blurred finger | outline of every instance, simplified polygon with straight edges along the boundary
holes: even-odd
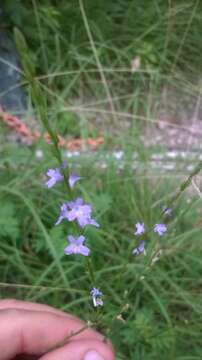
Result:
[[[0,300],[0,310],[7,309],[21,309],[23,310],[49,312],[57,315],[66,317],[77,322],[78,327],[81,328],[85,326],[85,322],[74,316],[45,304],[35,303],[22,301],[14,299],[3,299],[5,300]],[[102,340],[104,337],[94,329],[87,329],[82,335],[82,337],[88,337],[88,336]]]
[[[0,344],[1,360],[11,359],[18,354],[24,353],[29,354],[43,354],[51,347],[62,341],[65,337],[70,336],[81,329],[81,322],[74,319],[68,319],[67,317],[48,312],[34,311],[15,309],[6,309],[0,311]],[[104,338],[90,329],[87,329],[76,335],[72,339],[94,339],[100,336],[102,340]]]
[[[50,306],[45,304],[35,303],[13,299],[2,299],[4,300],[0,300],[0,310],[3,309],[7,309],[11,308],[28,310],[39,311],[46,311],[60,315],[69,317],[74,318],[73,316],[62,311],[54,308]]]
[[[115,359],[113,351],[111,346],[102,342],[95,340],[78,340],[72,342],[65,346],[59,349],[53,351],[41,357],[40,360],[59,360],[57,359],[64,360],[113,360]]]

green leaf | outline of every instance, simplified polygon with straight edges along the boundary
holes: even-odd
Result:
[[[1,238],[3,237],[7,238],[8,237],[14,239],[18,238],[20,229],[19,228],[19,221],[16,216],[17,209],[15,207],[13,203],[6,201],[8,202],[2,202],[1,200],[0,215],[0,234]]]

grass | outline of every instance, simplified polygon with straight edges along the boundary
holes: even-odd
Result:
[[[53,1],[39,1],[33,0],[31,4],[23,1],[16,5],[4,0],[4,7],[11,23],[21,28],[27,35],[30,46],[33,50],[33,56],[36,60],[37,68],[45,72],[54,72],[62,67],[69,70],[85,63],[91,66],[100,61],[104,67],[126,65],[137,55],[141,55],[144,62],[150,65],[161,65],[167,72],[172,68],[183,68],[186,72],[191,67],[201,69],[200,55],[201,5],[200,1],[180,1],[176,3],[171,1],[155,0],[143,4],[141,0],[120,0],[114,4],[106,0],[102,1],[97,0],[93,5],[91,1],[78,1],[72,2],[60,1],[60,5]],[[100,59],[95,59],[96,55],[91,50],[94,45]],[[90,32],[85,31],[89,25]]]
[[[30,48],[29,58],[35,63],[37,75],[48,103],[48,118],[55,130],[67,137],[86,137],[104,134],[106,141],[99,154],[110,148],[123,148],[127,162],[121,171],[111,159],[106,170],[95,166],[91,159],[82,162],[79,171],[84,178],[76,190],[88,201],[93,204],[94,214],[101,227],[98,231],[89,227],[85,232],[92,251],[92,259],[96,272],[96,282],[105,295],[103,312],[97,325],[114,343],[118,360],[158,359],[160,354],[163,359],[193,360],[201,358],[202,307],[201,294],[201,201],[200,194],[186,191],[176,205],[169,223],[167,235],[161,238],[151,232],[146,239],[147,256],[132,257],[131,250],[138,245],[138,239],[134,235],[134,223],[144,221],[149,229],[160,220],[162,206],[180,183],[177,175],[150,173],[148,160],[153,149],[144,147],[142,136],[144,130],[159,123],[154,106],[159,101],[161,88],[170,84],[185,96],[200,98],[200,90],[194,78],[201,69],[201,43],[199,38],[201,25],[201,3],[197,1],[181,1],[176,4],[158,0],[145,3],[144,12],[141,1],[98,2],[94,8],[91,2],[78,2],[77,6],[61,1],[59,7],[52,2],[39,2],[32,0],[33,7],[22,0],[15,13],[14,24],[23,29]],[[73,313],[87,320],[95,320],[96,315],[91,306],[89,296],[90,283],[84,258],[63,256],[63,249],[66,243],[67,229],[65,225],[54,226],[59,210],[59,205],[64,199],[64,190],[61,184],[49,191],[43,187],[45,170],[56,165],[48,146],[40,142],[29,147],[6,142],[7,132],[4,128],[1,136],[0,181],[0,272],[1,297],[13,297],[46,303]],[[135,171],[131,169],[132,153],[138,151],[141,163],[145,165],[142,171]],[[141,59],[141,68],[131,75],[131,61],[138,55]],[[39,161],[35,159],[35,150],[39,147],[44,151],[44,158]],[[179,129],[188,126],[180,123],[168,124]],[[12,10],[6,0],[5,6],[12,19]],[[77,166],[79,161],[71,159],[71,167]],[[152,262],[155,254],[160,255],[158,261]],[[69,224],[68,233],[72,230]]]
[[[85,177],[78,190],[87,201],[93,204],[95,217],[101,225],[100,230],[89,229],[85,232],[92,251],[92,260],[96,269],[96,282],[105,294],[105,305],[101,321],[98,325],[114,342],[118,359],[155,359],[161,354],[164,359],[201,359],[201,280],[199,276],[201,265],[201,246],[200,239],[201,227],[200,223],[201,213],[200,199],[185,194],[176,206],[168,228],[168,234],[161,238],[151,233],[147,239],[147,256],[133,257],[130,251],[139,244],[133,233],[135,222],[144,220],[149,228],[160,220],[160,205],[153,205],[176,188],[176,180],[163,179],[153,182],[146,177],[139,177],[127,165],[124,172],[118,172],[116,166],[111,165],[107,170],[95,169],[84,163],[81,169],[81,175]],[[63,187],[59,185],[51,191],[46,190],[42,185],[43,172],[52,164],[52,159],[48,154],[38,165],[34,158],[29,159],[32,152],[28,152],[18,163],[10,161],[9,167],[2,158],[1,165],[2,174],[1,179],[1,243],[0,247],[1,269],[1,295],[26,299],[32,301],[44,302],[71,312],[87,320],[94,320],[94,315],[89,300],[89,291],[90,285],[83,258],[62,256],[67,230],[65,225],[55,227],[54,223],[59,211],[59,204],[64,198]],[[162,252],[159,260],[151,267],[151,260],[160,248]],[[69,224],[67,232],[72,232]]]

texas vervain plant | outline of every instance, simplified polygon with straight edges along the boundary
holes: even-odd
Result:
[[[88,204],[84,203],[83,199],[81,198],[72,199],[72,192],[77,182],[82,179],[76,172],[69,173],[68,164],[63,162],[61,153],[58,144],[58,137],[50,125],[47,115],[46,108],[46,103],[42,101],[43,94],[40,88],[40,85],[38,81],[34,79],[34,69],[29,61],[29,59],[26,54],[28,54],[25,41],[21,33],[16,28],[15,33],[16,43],[23,59],[22,61],[25,71],[25,76],[31,88],[31,91],[34,103],[36,107],[39,111],[39,115],[42,122],[50,137],[52,144],[52,151],[58,161],[60,168],[50,169],[47,172],[48,179],[45,185],[50,189],[59,182],[64,182],[65,196],[68,196],[68,200],[61,205],[61,209],[60,216],[54,225],[59,225],[64,219],[70,222],[74,222],[74,234],[69,234],[67,238],[69,243],[67,247],[65,247],[64,252],[67,255],[72,255],[79,254],[88,257],[91,251],[84,243],[86,239],[84,235],[85,227],[88,225],[99,227],[99,224],[91,217],[92,207]],[[89,281],[91,286],[90,294],[92,298],[93,306],[96,308],[103,305],[102,296],[102,292],[95,287],[95,276],[92,261],[87,258],[87,265],[89,277]],[[64,340],[68,342],[69,338]]]
[[[162,245],[159,245],[159,241],[155,241],[155,236],[168,236],[169,222],[173,234],[172,216],[170,216],[175,207],[177,201],[183,193],[189,186],[194,176],[198,174],[202,166],[201,161],[194,169],[189,176],[180,186],[174,195],[167,196],[166,200],[161,205],[160,209],[156,209],[158,217],[155,217],[155,223],[150,219],[144,219],[143,211],[136,212],[136,216],[140,222],[136,223],[136,229],[135,234],[141,241],[134,249],[130,248],[131,244],[128,244],[129,252],[125,248],[127,256],[123,264],[120,264],[121,253],[118,250],[120,245],[116,238],[117,233],[115,228],[111,235],[108,227],[102,234],[102,226],[100,230],[102,235],[106,238],[113,238],[114,261],[110,258],[113,263],[109,269],[102,269],[96,268],[95,274],[92,268],[92,264],[88,264],[88,270],[90,281],[93,287],[94,278],[96,275],[96,287],[102,280],[103,273],[112,271],[116,274],[116,278],[120,283],[120,271],[123,285],[120,285],[121,291],[116,293],[116,284],[110,289],[108,289],[108,298],[113,299],[105,301],[106,308],[97,325],[105,327],[105,331],[113,336],[116,331],[113,327],[115,321],[119,321],[121,324],[127,322],[128,332],[123,327],[121,335],[128,346],[127,352],[135,351],[130,349],[130,338],[129,333],[133,332],[129,330],[132,323],[138,330],[136,334],[136,339],[143,338],[146,343],[145,348],[148,346],[160,347],[157,340],[153,343],[153,338],[157,336],[166,348],[165,342],[173,344],[173,331],[172,323],[165,305],[164,291],[162,288],[162,299],[159,299],[152,286],[153,282],[156,287],[157,279],[153,278],[150,283],[150,274],[151,270],[158,274],[160,280],[157,288],[161,290],[163,281],[169,286],[173,294],[179,291],[179,287],[178,283],[172,283],[172,277],[167,276],[166,269],[159,274],[157,265],[154,269],[153,265],[162,257],[161,249]],[[29,62],[28,52],[22,36],[17,30],[16,32],[16,41],[22,57],[22,61],[26,79],[31,88],[33,101],[39,113],[42,122],[49,134],[52,141],[50,145],[53,154],[56,158],[59,164],[59,168],[49,169],[47,174],[49,178],[47,185],[50,189],[57,182],[64,182],[65,193],[70,190],[81,177],[77,174],[67,173],[68,168],[64,164],[57,142],[57,135],[51,127],[47,115],[47,105],[44,101],[44,95],[41,89],[39,81],[35,79],[35,77]],[[87,205],[80,199],[73,200],[71,197],[61,208],[61,213],[58,223],[64,219],[70,222],[76,220],[81,228],[89,224],[97,226],[97,222],[91,218],[91,207]],[[88,258],[89,252],[89,248],[83,245],[84,240],[84,235],[76,233],[69,235],[70,244],[66,247],[65,252],[67,255],[80,253]],[[148,292],[157,303],[159,308],[160,314],[151,314],[149,310],[145,308],[136,315],[135,312],[140,301],[140,294],[145,291]],[[162,330],[161,326],[151,329],[151,319],[157,316],[162,317],[168,325],[167,330]],[[103,305],[101,298],[102,294],[98,288],[92,288],[91,293],[94,306]],[[192,304],[188,296],[182,291],[179,295],[184,299],[185,305],[191,307],[197,314],[200,308]],[[134,262],[134,258],[130,263],[129,259],[132,254],[138,256],[135,279],[133,278]],[[175,243],[173,249],[178,246],[177,240],[182,243],[186,240],[174,234]],[[116,212],[117,217],[116,221],[122,221],[123,215],[121,209],[122,204],[119,204],[120,213]],[[134,310],[128,303],[127,299],[132,299],[135,295],[135,301]],[[108,307],[113,315],[113,320],[109,326]],[[144,355],[141,349],[137,346],[135,350],[140,357]],[[148,256],[143,261],[141,254],[147,251],[148,246]],[[179,299],[174,299],[174,306],[179,306]],[[135,286],[128,286],[128,282],[133,279]],[[107,259],[104,248],[102,246],[102,255]],[[130,187],[125,184],[125,191],[131,191]],[[187,269],[186,264],[182,264],[189,274],[191,269]],[[125,196],[129,202],[130,197],[125,193]],[[113,211],[111,210],[110,216],[113,220]],[[114,201],[116,202],[116,194],[114,194]],[[118,204],[114,203],[112,207],[116,207]],[[164,223],[159,223],[162,217]],[[93,254],[93,244],[90,250]],[[148,241],[151,236],[152,244]],[[186,289],[186,279],[182,279],[185,283]],[[137,204],[130,203],[132,208],[132,206]],[[107,246],[106,252],[110,250]],[[179,257],[179,262],[183,260]],[[148,221],[149,225],[145,226]],[[138,201],[134,198],[134,202]],[[194,229],[190,234],[194,233]],[[140,304],[140,308],[144,306]],[[170,250],[172,253],[172,246]]]

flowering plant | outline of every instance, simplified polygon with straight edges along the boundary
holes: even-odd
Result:
[[[158,245],[162,239],[166,239],[170,229],[169,221],[173,218],[172,214],[176,203],[181,195],[191,183],[194,176],[198,174],[202,167],[202,161],[197,165],[186,179],[172,196],[168,196],[166,200],[159,209],[159,218],[149,226],[147,221],[141,216],[132,220],[136,223],[135,226],[133,240],[129,243],[130,254],[125,260],[124,265],[116,264],[117,268],[121,270],[118,278],[119,282],[123,280],[125,290],[123,294],[115,297],[113,287],[107,295],[101,286],[100,278],[96,276],[93,264],[92,257],[94,253],[94,247],[89,245],[89,240],[85,232],[87,227],[93,227],[99,232],[98,228],[102,229],[102,218],[97,222],[96,215],[94,219],[92,206],[79,196],[81,195],[75,193],[82,178],[78,173],[72,172],[70,166],[64,165],[61,152],[58,146],[58,137],[51,127],[48,120],[45,101],[38,82],[30,72],[31,70],[24,56],[24,68],[27,79],[31,82],[33,99],[43,124],[49,134],[51,140],[50,145],[52,152],[58,163],[58,166],[47,170],[47,177],[46,186],[50,191],[53,187],[63,183],[65,187],[65,201],[60,206],[60,212],[58,202],[58,217],[55,221],[55,226],[62,226],[62,223],[66,227],[69,222],[74,230],[67,234],[68,244],[64,244],[64,254],[73,259],[82,257],[86,263],[88,274],[88,284],[85,283],[86,290],[91,299],[90,303],[95,311],[98,315],[110,305],[110,297],[117,303],[115,319],[125,323],[125,316],[129,307],[127,300],[131,294],[134,295],[134,286],[130,286],[129,282],[125,281],[124,277],[127,272],[131,275],[129,277],[130,281],[132,273],[132,279],[136,278],[136,283],[145,279],[145,274],[149,274],[154,264],[159,260],[162,255],[161,247],[154,251],[150,247],[150,238],[154,238]],[[144,263],[145,259],[145,264],[142,274],[131,272],[132,265],[137,262],[139,264]],[[166,320],[170,324],[162,303],[159,305]],[[145,287],[150,290],[151,295],[154,296],[149,284],[145,280]],[[116,243],[115,251],[118,253],[119,247]],[[140,326],[141,321],[138,319],[136,324]],[[21,46],[24,40],[20,38]],[[95,321],[94,325],[99,325]],[[122,260],[122,252],[120,256]],[[128,343],[131,340],[127,339]],[[122,307],[122,300],[124,304]]]

